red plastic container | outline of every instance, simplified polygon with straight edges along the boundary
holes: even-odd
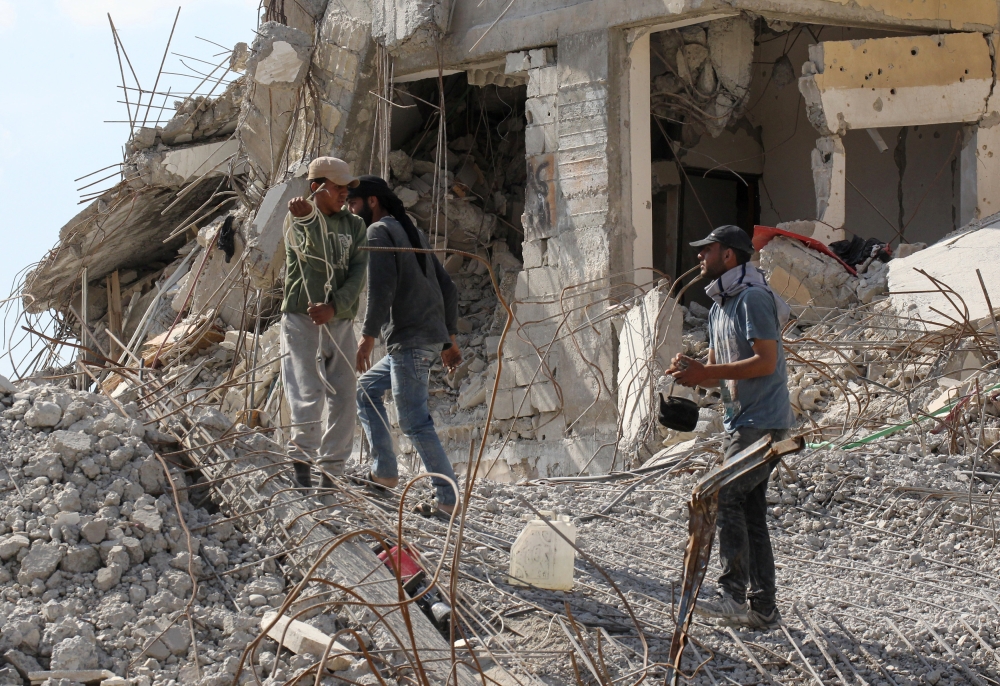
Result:
[[[388,553],[384,551],[377,556],[381,560],[405,583],[423,571],[419,565],[415,562],[405,550],[401,550],[399,546],[395,546]]]

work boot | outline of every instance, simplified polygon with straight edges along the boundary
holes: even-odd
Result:
[[[767,614],[751,608],[747,614],[745,623],[748,627],[760,630],[769,630],[778,627],[781,617],[776,605]]]
[[[311,488],[312,483],[311,474],[311,465],[303,462],[294,462],[294,472],[296,485],[300,488]]]
[[[718,599],[711,600],[705,599],[698,599],[694,609],[694,613],[705,618],[720,619],[730,623],[745,623],[750,607],[748,602],[739,603],[727,593],[723,593]]]

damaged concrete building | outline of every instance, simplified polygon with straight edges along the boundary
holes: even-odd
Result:
[[[708,310],[691,243],[722,223],[739,225],[753,236],[757,262],[795,315],[783,334],[793,408],[810,451],[778,470],[768,500],[787,618],[801,624],[765,637],[705,628],[687,654],[688,683],[997,683],[999,566],[981,551],[997,544],[993,499],[1000,474],[1000,329],[990,295],[1000,299],[1000,105],[995,96],[1000,12],[996,0],[526,0],[518,2],[266,0],[257,33],[233,49],[191,96],[176,100],[163,124],[133,114],[120,175],[60,231],[58,244],[28,275],[17,294],[37,347],[17,365],[15,385],[0,377],[0,616],[1,682],[125,684],[104,669],[144,686],[301,683],[399,683],[602,683],[662,681],[688,534],[686,497],[722,454],[718,393],[672,389],[663,374],[675,352],[704,357]],[[405,514],[399,490],[388,505],[344,484],[337,508],[292,490],[284,444],[290,423],[280,376],[279,308],[285,271],[282,225],[289,199],[308,194],[307,163],[321,155],[341,156],[356,171],[385,177],[458,285],[460,368],[432,368],[430,411],[467,496],[461,529]],[[520,585],[506,573],[524,518],[578,516],[577,583],[572,592]],[[668,431],[655,422],[659,391],[697,399],[700,412],[695,432]],[[399,551],[432,580],[405,589]],[[400,435],[404,478],[421,474],[413,447]],[[340,651],[321,681],[323,651]],[[428,606],[406,615],[404,593]],[[366,460],[360,432],[353,460]]]
[[[995,2],[729,2],[529,4],[504,9],[451,2],[350,4],[273,1],[253,45],[238,45],[228,66],[241,76],[220,96],[185,99],[165,127],[135,127],[122,182],[99,197],[61,231],[59,245],[27,279],[23,298],[30,313],[54,309],[77,331],[81,321],[115,358],[170,328],[178,317],[213,311],[223,326],[254,338],[229,337],[241,373],[258,365],[280,294],[283,256],[281,222],[287,200],[304,192],[306,163],[318,154],[338,154],[357,169],[386,175],[460,284],[466,366],[441,382],[436,413],[456,463],[463,463],[492,406],[489,460],[498,479],[602,471],[643,461],[658,441],[651,422],[655,383],[666,361],[651,349],[680,350],[682,315],[666,305],[665,289],[697,263],[689,242],[722,223],[772,226],[826,244],[856,235],[896,245],[931,243],[973,220],[994,214],[1000,193],[994,38],[998,11]],[[774,249],[763,263],[790,301],[830,307],[884,294],[885,275],[860,292],[839,277],[827,284],[803,261]],[[223,392],[219,402],[230,414],[263,412],[264,422],[280,425],[280,388],[274,364],[253,378],[252,390]],[[493,294],[485,264],[446,250],[477,254],[491,264],[501,297],[512,304],[514,319],[496,361],[506,313]],[[232,233],[232,253],[215,250],[219,232]],[[683,301],[707,302],[696,287]]]

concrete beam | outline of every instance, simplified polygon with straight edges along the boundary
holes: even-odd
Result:
[[[924,0],[918,3],[911,0],[829,0],[829,2],[847,6],[854,6],[862,10],[874,10],[888,17],[903,20],[948,21],[955,30],[970,29],[976,26],[995,26],[998,21],[998,6],[996,0]]]
[[[792,22],[873,28],[916,29],[922,31],[988,31],[998,25],[996,0],[648,0],[632,0],[624,4],[618,0],[521,0],[498,18],[499,9],[488,3],[454,3],[448,30],[451,39],[443,43],[443,63],[451,68],[511,52],[555,44],[562,36],[610,28],[640,31],[660,31],[700,22],[712,21],[744,11]],[[434,42],[418,36],[392,51],[398,56],[405,55],[405,70],[436,69],[438,56]],[[398,0],[381,0],[387,18]]]
[[[930,36],[913,36],[856,41],[825,42],[810,47],[810,61],[803,66],[805,75],[798,82],[805,99],[810,120],[823,135],[844,135],[847,130],[954,122],[976,122],[985,115],[994,79],[989,45],[985,36],[976,33]]]

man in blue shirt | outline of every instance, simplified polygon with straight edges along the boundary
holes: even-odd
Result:
[[[780,331],[788,319],[788,307],[768,286],[762,272],[749,263],[754,248],[748,235],[737,226],[720,226],[703,239],[690,244],[701,249],[699,256],[702,276],[712,281],[705,290],[714,302],[709,315],[709,347],[707,365],[683,355],[676,355],[669,371],[682,386],[720,387],[725,410],[724,424],[727,434],[724,445],[727,460],[768,434],[776,441],[784,438],[793,424]],[[778,623],[774,559],[766,521],[767,511],[766,490],[774,462],[757,468],[720,490],[717,521],[722,574],[719,579],[721,598],[715,601],[699,601],[695,611],[699,614],[757,628],[771,628]]]

